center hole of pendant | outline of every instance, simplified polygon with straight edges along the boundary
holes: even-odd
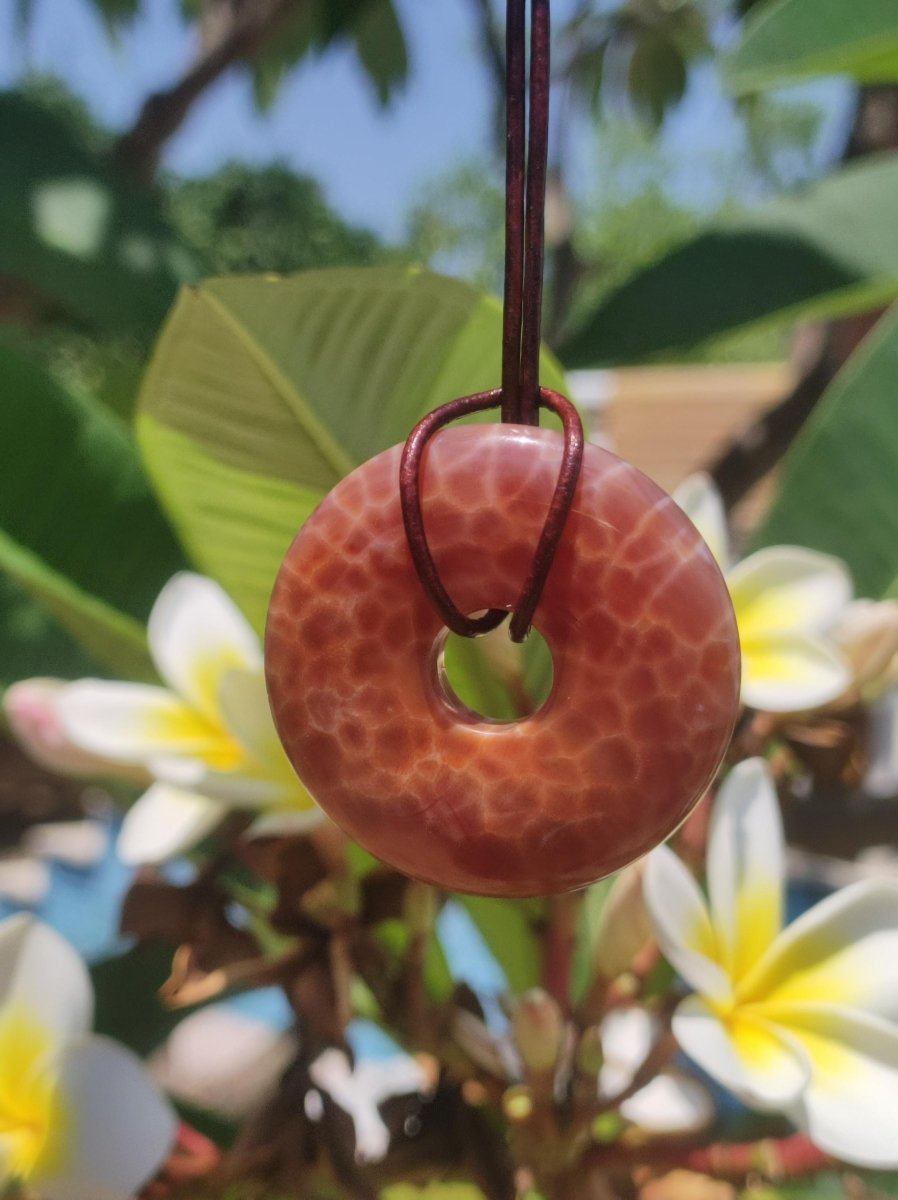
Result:
[[[547,642],[535,627],[523,643],[514,643],[509,636],[510,616],[491,632],[475,638],[467,638],[448,631],[437,659],[438,680],[450,703],[462,706],[481,718],[501,723],[509,723],[532,715],[544,705],[552,691],[554,676],[552,656]]]

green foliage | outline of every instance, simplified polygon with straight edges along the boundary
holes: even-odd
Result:
[[[471,918],[506,977],[511,992],[520,994],[540,983],[542,956],[540,941],[535,930],[535,920],[541,913],[541,901],[519,901],[462,895],[459,900]]]
[[[504,188],[495,167],[488,162],[476,160],[455,167],[428,185],[409,213],[407,238],[413,259],[430,264],[434,269],[457,275],[481,289],[501,294],[503,283],[504,255]]]
[[[571,83],[574,95],[597,116],[628,110],[647,128],[657,132],[666,114],[678,104],[685,92],[691,62],[710,53],[711,47],[706,26],[706,15],[698,4],[645,0],[640,3],[621,3],[592,12],[585,4],[560,31],[560,42],[566,50],[562,70]]]
[[[73,678],[101,673],[100,663],[88,654],[84,647],[9,577],[0,573],[0,689],[20,679],[45,675],[49,672],[60,678]]]
[[[0,568],[100,661],[126,675],[144,675],[150,672],[142,624],[161,585],[184,561],[148,489],[132,443],[124,427],[84,397],[66,392],[30,360],[10,349],[0,348],[0,368],[4,382],[4,403],[0,410],[0,439],[16,452],[7,456],[0,495]],[[10,637],[9,627],[4,623],[3,637]]]
[[[898,476],[898,423],[895,419],[895,381],[898,376],[898,308],[893,308],[849,361],[829,389],[785,460],[778,494],[757,538],[759,544],[799,543],[840,556],[850,565],[860,595],[877,597],[898,582],[898,509],[894,500]]]
[[[741,42],[724,65],[724,80],[733,92],[742,94],[785,85],[811,76],[845,74],[862,83],[886,83],[898,80],[898,7],[889,0],[815,0],[772,0],[756,8],[746,22]]]
[[[592,310],[560,347],[560,356],[569,367],[642,360],[764,322],[866,310],[898,294],[898,239],[894,235],[894,212],[898,203],[898,156],[885,156],[856,164],[798,194],[778,199],[700,234],[634,276]]]
[[[98,331],[133,332],[147,338],[155,330],[173,299],[179,283],[198,274],[198,261],[164,220],[154,194],[119,180],[72,133],[69,122],[14,93],[0,94],[0,157],[4,164],[0,196],[0,273],[26,281],[41,304],[75,317]]]
[[[384,255],[373,233],[347,225],[327,204],[316,181],[277,165],[257,169],[233,162],[206,179],[174,180],[169,184],[168,203],[172,221],[184,238],[196,249],[213,274],[271,271],[280,273],[330,266],[371,265]]]
[[[819,1173],[808,1179],[781,1180],[773,1184],[757,1186],[743,1193],[743,1200],[844,1200],[846,1189],[844,1176],[834,1171]],[[865,1171],[862,1177],[865,1194],[878,1200],[898,1196],[898,1176],[895,1172]]]
[[[159,991],[171,972],[172,953],[169,947],[142,943],[120,955],[104,959],[90,969],[96,1000],[94,1027],[96,1032],[112,1038],[128,1046],[140,1056],[147,1056],[161,1044],[186,1014],[185,1010],[174,1011],[163,1007],[159,998]]]
[[[312,508],[340,478],[369,457],[404,439],[417,418],[443,401],[496,384],[500,376],[501,312],[498,304],[462,284],[412,269],[316,271],[287,278],[257,277],[215,279],[182,294],[160,340],[140,398],[139,437],[148,470],[179,534],[200,568],[219,580],[261,629],[271,587],[285,549]],[[563,386],[558,368],[546,360],[542,377],[549,386]]]
[[[639,38],[633,50],[629,66],[629,83],[632,100],[637,113],[654,128],[659,128],[668,109],[672,108],[683,98],[687,83],[687,64],[674,39],[665,30],[647,29]]]
[[[252,66],[256,102],[263,110],[273,103],[286,76],[309,53],[321,53],[337,45],[348,44],[352,46],[381,104],[387,104],[407,79],[409,67],[406,39],[392,0],[310,0],[295,7],[282,24],[277,37],[266,42],[255,57]]]
[[[571,998],[575,1003],[583,997],[592,976],[597,937],[601,924],[601,915],[614,880],[613,876],[592,884],[585,892],[578,916],[571,967]]]

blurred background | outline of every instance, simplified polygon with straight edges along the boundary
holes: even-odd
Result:
[[[237,569],[183,498],[196,480],[144,444],[142,468],[129,431],[143,385],[146,409],[164,424],[173,390],[163,370],[142,382],[179,289],[219,275],[287,273],[337,267],[428,268],[499,296],[503,269],[504,4],[497,0],[0,0],[0,686],[38,676],[149,678],[142,626],[163,583],[187,561],[222,581],[252,617],[260,581],[230,588]],[[829,386],[898,291],[898,18],[886,15],[872,33],[814,17],[814,4],[779,1],[797,32],[779,54],[755,35],[753,0],[553,0],[553,82],[544,334],[592,433],[670,489],[695,470],[708,471],[734,524],[737,546],[793,542],[843,557],[863,597],[894,595],[898,573],[898,424],[892,414],[898,339],[894,315],[841,385]],[[57,774],[51,754],[38,764],[5,735],[0,740],[0,893],[5,909],[36,908],[93,960],[111,961],[99,1026],[148,1052],[175,1026],[150,1007],[172,955],[141,952],[138,973],[118,932],[121,903],[132,878],[109,847],[118,809],[137,790],[126,783],[95,788]],[[802,904],[846,877],[828,859],[895,842],[894,770],[880,796],[859,795],[857,712],[778,733],[814,779],[815,805],[790,811],[791,837],[820,856],[806,874]],[[515,968],[495,961],[505,930],[488,953],[457,904],[442,910],[442,935],[454,975],[493,1000]],[[257,990],[245,1010],[280,1031],[290,1023],[283,996]],[[354,1027],[367,1055],[380,1053],[374,1027]],[[231,454],[205,422],[200,449]],[[264,546],[267,587],[283,546]],[[33,751],[43,710],[26,713]],[[192,381],[189,345],[177,368]],[[168,864],[169,883],[193,877]],[[152,474],[165,519],[142,471]]]

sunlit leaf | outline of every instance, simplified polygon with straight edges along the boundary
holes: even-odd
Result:
[[[886,83],[898,80],[898,8],[892,0],[789,0],[773,0],[757,7],[746,21],[741,42],[724,63],[724,81],[733,92],[741,94],[784,85],[812,76],[845,74],[862,83]]]
[[[795,195],[789,195],[707,230],[641,271],[604,299],[567,338],[559,350],[565,364],[574,367],[642,360],[661,353],[692,347],[742,328],[805,316],[822,317],[867,310],[898,295],[898,244],[894,216],[898,208],[898,155],[864,160]]]
[[[139,403],[138,435],[149,472],[182,540],[201,569],[218,579],[260,629],[279,562],[297,530],[325,493],[356,465],[405,438],[418,417],[448,399],[495,385],[500,377],[501,315],[499,303],[458,282],[411,269],[314,271],[290,277],[251,276],[216,279],[182,293],[159,342]],[[558,367],[548,358],[542,363],[545,384],[564,389]]]
[[[149,490],[128,431],[100,407],[61,388],[35,364],[10,349],[0,347],[0,370],[4,383],[4,402],[0,409],[0,440],[9,448],[0,482],[0,568],[96,658],[118,673],[143,677],[152,672],[145,645],[144,622],[157,592],[168,577],[185,564],[182,556]],[[55,661],[47,660],[43,673],[59,669]]]
[[[896,416],[896,380],[898,376],[898,308],[893,308],[849,361],[828,390],[784,462],[781,483],[775,501],[756,539],[759,544],[797,543],[838,555],[850,565],[859,595],[877,596],[896,583],[898,575],[898,506],[895,502],[895,485],[898,478],[898,423]]]

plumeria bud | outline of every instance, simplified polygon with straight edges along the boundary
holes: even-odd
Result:
[[[540,988],[534,988],[523,995],[516,1003],[511,1020],[513,1035],[524,1066],[530,1073],[545,1074],[554,1070],[562,1050],[565,1024],[562,1012],[557,1002]]]
[[[412,880],[406,890],[404,904],[404,916],[412,935],[420,936],[429,934],[435,923],[438,907],[436,889],[427,884]]]
[[[12,731],[20,745],[31,758],[45,768],[65,775],[86,776],[101,774],[122,774],[121,764],[111,764],[107,759],[84,750],[71,741],[65,731],[59,716],[57,700],[66,683],[59,679],[37,677],[15,683],[4,693],[3,706]]]
[[[635,956],[651,938],[652,932],[643,892],[644,861],[639,861],[621,871],[613,883],[601,912],[595,944],[594,965],[597,974],[608,980],[615,979],[630,967]]]
[[[834,631],[834,639],[851,666],[857,687],[878,693],[898,680],[898,603],[894,600],[875,601],[867,599],[858,599],[847,605]]]
[[[575,1059],[577,1068],[584,1076],[597,1078],[604,1063],[604,1056],[601,1037],[601,1032],[599,1026],[590,1026],[583,1033],[578,1044]]]

